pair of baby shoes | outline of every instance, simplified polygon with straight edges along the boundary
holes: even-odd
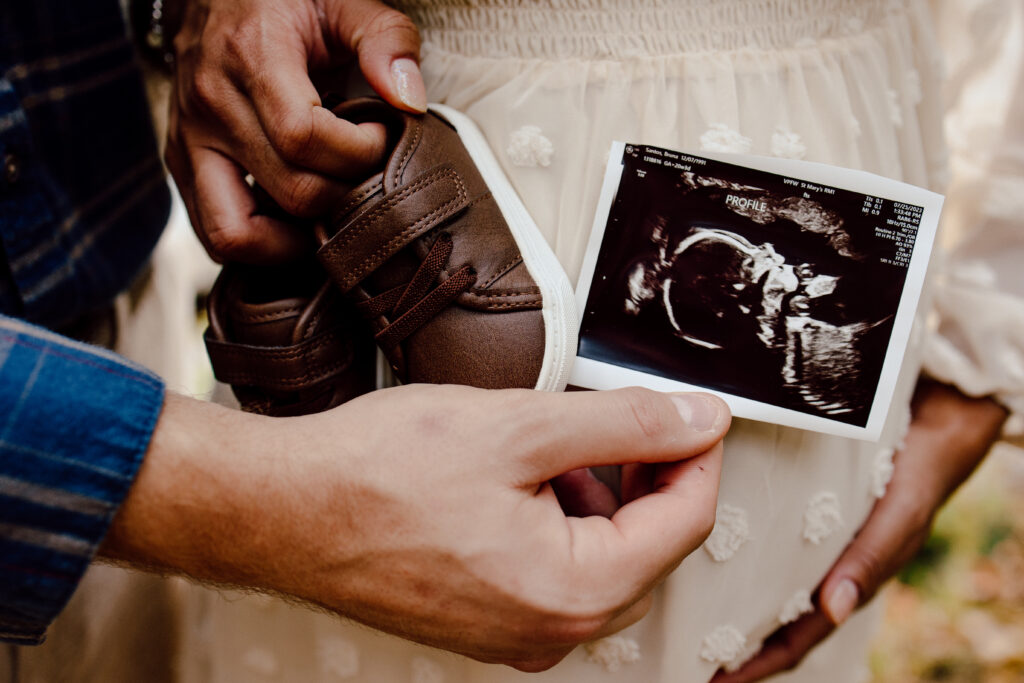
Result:
[[[350,100],[334,109],[335,115],[357,123],[378,122],[387,127],[390,152],[384,168],[338,198],[330,211],[316,221],[317,259],[277,268],[225,266],[208,301],[210,323],[205,340],[217,378],[231,385],[245,410],[279,416],[320,412],[376,388],[375,348],[379,348],[396,378],[403,383],[455,383],[487,388],[530,388],[555,391],[564,389],[575,350],[577,321],[572,290],[566,275],[499,166],[481,133],[465,115],[443,106],[432,106],[424,116],[402,112],[377,99]]]

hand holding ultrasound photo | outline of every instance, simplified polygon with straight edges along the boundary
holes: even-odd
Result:
[[[720,395],[738,416],[862,439],[877,439],[907,343],[941,209],[942,196],[867,173],[800,161],[749,157],[701,157],[643,145],[614,143],[577,293],[581,314],[580,345],[571,383],[598,390],[638,384],[660,390],[701,389]]]

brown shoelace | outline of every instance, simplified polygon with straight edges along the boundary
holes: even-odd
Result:
[[[356,305],[364,315],[371,319],[386,315],[392,322],[375,334],[375,341],[384,351],[393,348],[444,309],[458,296],[469,289],[477,280],[476,272],[470,265],[463,266],[437,285],[433,286],[448,262],[453,250],[451,234],[441,231],[411,280],[406,284],[388,290]]]

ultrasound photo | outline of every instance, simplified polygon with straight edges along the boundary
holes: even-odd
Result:
[[[922,218],[923,207],[653,147],[626,144],[623,149],[621,176],[605,224],[582,314],[578,357],[864,428],[874,404]]]

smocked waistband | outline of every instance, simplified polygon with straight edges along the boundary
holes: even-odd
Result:
[[[437,0],[392,0],[392,4],[409,15],[420,29],[423,39],[439,49],[469,56],[555,59],[564,58],[618,58],[751,48],[768,49],[803,47],[820,40],[858,35],[906,11],[901,0]]]

